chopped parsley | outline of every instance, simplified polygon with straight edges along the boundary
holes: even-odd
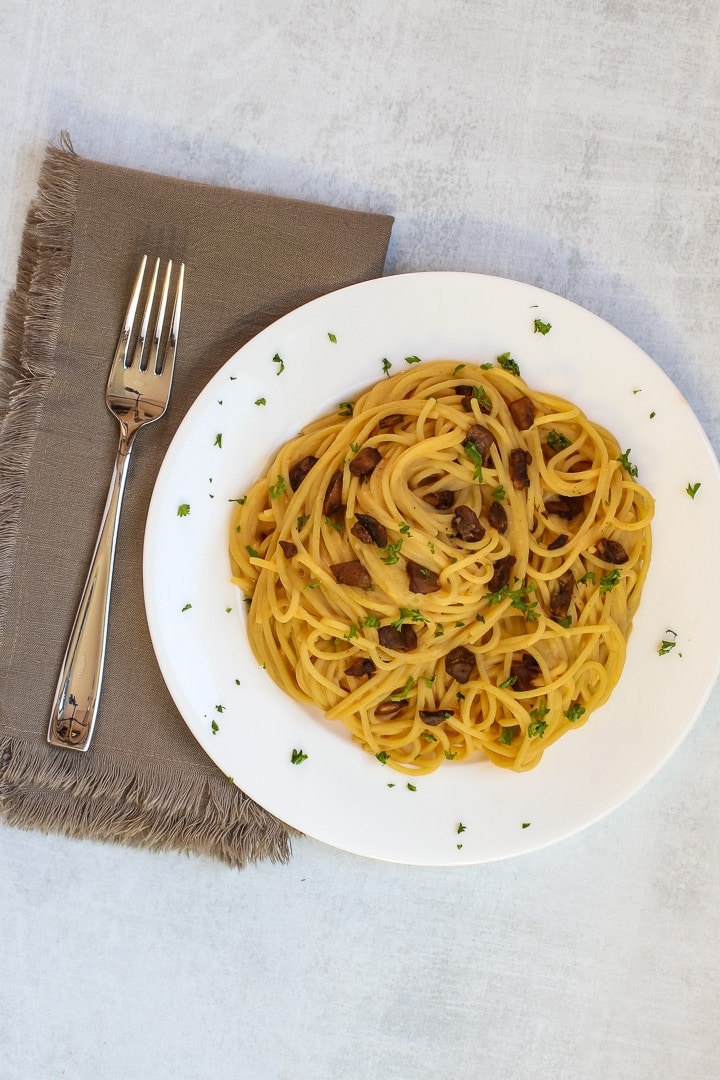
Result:
[[[500,744],[510,746],[520,729],[518,725],[509,726],[503,727],[500,735],[497,739],[496,742]]]
[[[491,399],[483,387],[477,386],[473,386],[472,391],[472,397],[477,400],[481,407],[485,407],[489,410],[492,406],[492,401]]]
[[[341,532],[343,527],[343,520],[336,520],[326,516],[325,519],[325,524],[329,527],[338,532]]]
[[[213,445],[219,447],[217,448],[222,448],[222,433],[218,433],[215,437],[214,443]]]
[[[629,455],[631,451],[628,448],[624,453],[620,454],[617,459],[632,478],[638,477],[638,469],[630,460]]]
[[[661,656],[666,655],[676,647],[677,641],[676,642],[677,636],[676,632],[671,629],[667,629],[665,634],[671,635],[671,639],[663,639],[658,649],[658,654]]]
[[[274,357],[272,362],[278,365],[278,370],[276,371],[276,375],[280,375],[285,369],[285,364],[283,360],[277,352]]]
[[[458,363],[451,373],[451,377],[455,377],[459,372],[465,368],[466,364],[464,363]]]
[[[304,753],[300,748],[300,750],[293,748],[291,755],[290,760],[292,764],[297,765],[302,763],[308,759],[308,755]]]
[[[530,827],[531,823],[529,822],[523,822],[521,826],[523,830],[529,827]]]
[[[621,576],[620,570],[617,567],[607,574],[602,576],[600,582],[600,595],[610,591],[619,583]]]
[[[409,364],[421,363],[421,358],[414,355],[412,356],[405,357],[405,363]]]
[[[446,759],[451,760],[455,759],[457,756],[457,752],[452,751],[448,749],[444,750],[444,755]]]
[[[260,558],[259,552],[250,545],[246,545],[245,548],[250,558]]]
[[[277,481],[275,485],[270,486],[269,493],[270,498],[274,500],[276,499],[287,490],[287,484],[285,479],[282,475],[278,474]]]
[[[182,607],[181,611],[184,612],[191,609],[192,608],[192,604],[191,603],[187,603]]]
[[[177,516],[182,517],[188,516],[190,513],[190,504],[185,503],[179,505],[177,511]]]
[[[408,536],[412,535],[410,527],[406,522],[402,522],[399,526],[399,532],[404,535]]]
[[[506,492],[505,488],[501,484],[491,492],[491,499],[498,501],[503,501],[506,497]]]
[[[386,765],[389,759],[389,754],[385,751],[381,751],[375,755],[377,759],[382,765]]]
[[[349,401],[339,403],[338,412],[339,415],[345,417],[351,417],[353,414],[354,402]]]
[[[296,520],[296,528],[299,532],[310,519],[310,515],[300,515]]]
[[[409,782],[407,784],[407,789],[412,792],[416,792],[417,791],[417,787],[413,784]]]
[[[211,729],[213,734],[216,734],[219,730],[219,726],[214,718],[211,723]]]
[[[594,571],[588,571],[577,580],[581,584],[590,584],[594,585],[596,582],[596,577]]]
[[[686,493],[693,499],[694,499],[701,485],[700,481],[692,484],[689,483],[686,489]]]
[[[464,452],[474,466],[473,479],[482,484],[483,479],[483,456],[477,448],[476,444],[469,439],[463,444]]]
[[[401,539],[396,542],[388,545],[382,549],[381,557],[381,561],[387,565],[395,565],[399,560],[399,553],[402,547],[403,541]]]
[[[228,499],[228,502],[235,503],[241,506],[245,504],[247,500],[247,496],[243,496],[238,498],[232,499]]]
[[[376,628],[380,625],[380,621],[377,615],[370,615],[360,620],[359,625],[363,628]]]
[[[571,440],[565,435],[553,429],[548,435],[547,440],[547,444],[552,450],[557,451],[561,450],[570,445]]]
[[[386,357],[382,361],[382,369],[385,375],[389,377],[390,372],[392,364]]]
[[[520,371],[519,366],[516,361],[512,358],[510,353],[507,352],[497,357],[497,362],[501,368],[516,376],[520,377]]]
[[[574,722],[581,718],[586,711],[585,707],[578,702],[576,702],[567,709],[564,714],[568,721]]]
[[[268,403],[267,402],[265,397],[261,397],[257,399],[256,399],[254,403],[258,406],[264,406]]]
[[[401,608],[399,618],[394,622],[392,624],[395,628],[400,629],[403,623],[407,621],[421,622],[426,623],[429,621],[418,609],[407,609]]]
[[[466,829],[467,827],[461,822],[457,824],[456,832],[458,835],[463,833]]]
[[[337,338],[335,334],[331,332],[328,332],[328,338],[331,343],[337,343]]]
[[[539,333],[545,335],[550,331],[552,324],[544,322],[541,320],[536,318],[534,321],[534,333]]]

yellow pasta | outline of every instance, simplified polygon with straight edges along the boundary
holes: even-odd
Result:
[[[274,681],[294,699],[317,706],[329,720],[345,723],[356,743],[403,773],[424,774],[449,761],[462,761],[482,755],[495,764],[521,771],[535,766],[550,743],[585,721],[608,698],[622,672],[629,633],[650,561],[653,500],[614,437],[566,400],[529,389],[510,360],[495,366],[437,361],[413,364],[311,424],[283,446],[232,516],[230,546],[233,580],[249,598],[248,635],[254,654]]]

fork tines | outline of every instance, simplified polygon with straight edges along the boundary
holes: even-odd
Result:
[[[143,371],[149,370],[157,374],[161,373],[165,364],[174,365],[181,311],[185,266],[182,262],[178,272],[171,319],[167,332],[165,349],[161,351],[161,338],[171,281],[173,262],[168,260],[159,297],[155,298],[161,259],[156,258],[150,274],[145,294],[145,305],[132,356],[130,352],[130,340],[140,298],[148,260],[144,254],[137,275],[116,350],[115,360],[122,358],[123,367]],[[155,314],[154,327],[149,349],[146,356],[147,335],[154,309]]]

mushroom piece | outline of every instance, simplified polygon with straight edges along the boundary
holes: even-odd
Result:
[[[356,524],[352,527],[351,532],[363,543],[369,544],[373,543],[379,547],[383,548],[387,546],[388,542],[387,528],[371,515],[356,513]]]
[[[471,677],[476,667],[475,655],[465,646],[459,645],[452,649],[445,657],[445,667],[447,674],[458,682],[462,684],[466,683]]]
[[[509,582],[511,571],[516,561],[515,557],[511,555],[507,555],[495,562],[493,575],[488,584],[488,591],[492,593],[496,592],[505,587]]]
[[[289,472],[289,479],[292,490],[296,491],[311,469],[317,463],[318,458],[311,455],[308,455],[290,467]]]
[[[357,454],[349,464],[349,470],[352,475],[357,477],[364,478],[372,474],[373,471],[381,460],[381,454],[375,447],[363,447]]]
[[[513,689],[520,691],[526,691],[532,689],[538,676],[541,674],[541,669],[537,660],[530,653],[524,652],[518,657],[514,657],[511,663],[510,671],[510,675],[513,680]]]
[[[520,448],[516,448],[510,451],[510,474],[513,486],[517,490],[522,490],[530,486],[530,480],[528,474],[528,467],[532,461],[532,456],[527,450]]]
[[[436,572],[409,559],[406,564],[406,569],[409,581],[409,588],[411,592],[421,594],[426,594],[439,591],[441,587],[439,582],[438,575]]]
[[[421,719],[426,726],[433,727],[438,726],[445,721],[451,718],[454,714],[452,710],[419,710],[419,715]]]
[[[345,673],[353,677],[372,677],[376,670],[376,665],[369,657],[359,657],[345,668]]]
[[[395,427],[404,420],[403,414],[393,413],[395,414],[389,414],[381,418],[378,424],[378,428],[383,431],[394,430]]]
[[[377,718],[388,718],[393,716],[404,709],[409,703],[408,699],[402,699],[394,700],[390,698],[376,706],[374,713]]]
[[[485,534],[485,529],[479,520],[472,508],[466,505],[460,505],[455,510],[452,520],[452,527],[461,539],[467,542],[476,542],[482,540]]]
[[[323,505],[323,512],[325,516],[331,517],[342,507],[342,491],[343,479],[342,470],[338,469],[333,474],[328,484],[325,495]]]
[[[455,503],[456,494],[454,491],[448,489],[444,490],[431,492],[422,496],[424,502],[436,509],[444,511],[451,509]]]
[[[535,416],[535,407],[533,402],[528,396],[524,396],[517,399],[509,404],[509,410],[515,424],[519,430],[527,430],[532,426]]]
[[[562,574],[558,580],[558,585],[550,600],[550,614],[553,619],[563,619],[567,616],[572,597],[575,580],[571,570],[569,569]]]
[[[605,538],[602,538],[597,541],[596,549],[598,554],[603,561],[616,565],[620,565],[625,563],[629,560],[629,556],[622,544],[617,541]]]
[[[552,551],[556,550],[564,546],[568,539],[568,535],[563,533],[557,536],[552,542],[547,545],[547,550]]]
[[[278,543],[282,550],[287,559],[294,557],[297,553],[297,545],[291,541],[279,540]]]
[[[329,569],[338,584],[354,586],[364,589],[372,588],[372,580],[365,566],[358,560],[352,560],[342,563],[331,565]]]
[[[413,626],[408,623],[403,623],[399,629],[393,625],[381,626],[378,630],[378,639],[381,646],[395,651],[406,652],[414,650],[417,646],[417,634]]]
[[[498,500],[493,500],[488,511],[488,521],[491,527],[496,529],[499,533],[503,534],[507,531],[508,523],[508,518],[507,513],[503,505]]]
[[[469,441],[473,443],[483,459],[483,464],[488,464],[489,460],[489,453],[495,441],[492,433],[486,426],[475,424],[467,432],[465,441]]]
[[[547,513],[552,514],[564,520],[570,521],[577,517],[583,512],[584,506],[584,496],[569,496],[558,494],[552,496],[545,501],[545,509]]]

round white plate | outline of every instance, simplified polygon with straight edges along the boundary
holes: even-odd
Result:
[[[563,298],[518,282],[479,275],[443,272],[396,276],[361,283],[318,299],[280,319],[237,352],[208,384],[182,422],[160,470],[148,517],[144,556],[144,591],[150,631],[162,673],[182,717],[207,753],[233,782],[284,822],[311,836],[349,852],[410,864],[439,865],[478,863],[522,854],[576,833],[623,803],[650,779],[676,749],[702,707],[718,674],[720,651],[713,619],[720,606],[720,575],[707,573],[715,561],[720,509],[720,474],[712,449],[691,409],[669,379],[640,349],[607,323]],[[484,762],[446,765],[408,788],[407,780],[352,743],[344,728],[286,697],[257,664],[247,643],[243,598],[230,583],[227,541],[233,499],[244,494],[279,445],[310,421],[383,376],[384,359],[398,372],[408,356],[488,362],[510,350],[529,386],[569,398],[615,434],[657,501],[652,564],[630,641],[625,671],[609,702],[583,726],[552,745],[535,771],[517,775]],[[552,326],[546,334],[535,332],[535,319]],[[291,762],[293,749],[308,756],[299,765]],[[663,639],[676,646],[660,656]],[[694,499],[685,489],[699,483]]]

